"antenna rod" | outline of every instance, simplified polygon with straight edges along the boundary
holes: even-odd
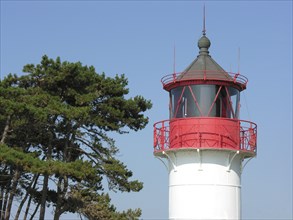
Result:
[[[174,43],[174,48],[173,61],[173,72],[175,76],[176,73],[176,50],[175,41]]]
[[[203,32],[202,30],[204,36],[205,34],[206,36],[206,32],[205,21],[205,5],[204,3],[203,12]]]
[[[240,47],[238,47],[238,75],[240,72]]]

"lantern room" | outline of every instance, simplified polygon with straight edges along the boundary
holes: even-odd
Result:
[[[181,86],[171,89],[170,94],[170,119],[175,118],[200,117],[213,117],[234,118],[238,118],[239,114],[239,90],[233,87],[214,85],[205,84],[203,85],[191,85]]]
[[[245,90],[248,81],[247,78],[237,73],[231,73],[224,70],[209,54],[210,41],[203,31],[203,35],[198,42],[199,53],[196,58],[183,72],[170,74],[163,77],[161,81],[165,90],[169,93],[169,120],[160,121],[154,125],[154,142],[155,154],[159,153],[165,150],[174,150],[187,148],[208,149],[212,148],[241,151],[247,153],[247,158],[256,155],[256,124],[239,119],[240,113],[240,95],[241,91]]]
[[[174,118],[197,117],[215,117],[232,118],[237,119],[239,116],[239,109],[240,91],[246,88],[247,79],[237,74],[228,73],[217,64],[211,57],[208,50],[211,44],[208,38],[204,34],[198,42],[198,46],[200,50],[197,58],[184,72],[165,77],[162,80],[165,90],[169,91],[170,95],[170,119]]]

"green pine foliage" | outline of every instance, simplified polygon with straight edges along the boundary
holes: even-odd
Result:
[[[98,74],[92,66],[84,66],[80,63],[61,62],[60,58],[53,60],[44,55],[39,65],[31,64],[24,66],[23,70],[26,74],[22,76],[9,74],[4,80],[0,81],[0,219],[9,220],[12,211],[11,206],[16,200],[20,203],[17,212],[12,214],[16,219],[20,219],[20,212],[24,213],[23,219],[29,219],[39,214],[39,219],[43,219],[47,206],[54,206],[54,220],[60,219],[61,215],[67,212],[77,213],[88,219],[136,219],[142,214],[140,209],[118,212],[115,207],[111,204],[109,195],[104,192],[105,186],[114,191],[131,192],[139,192],[144,185],[137,180],[132,179],[133,173],[127,169],[125,164],[117,159],[116,155],[119,151],[113,139],[109,135],[112,131],[121,134],[142,129],[148,124],[148,119],[143,113],[151,108],[151,102],[140,96],[126,98],[129,92],[127,78],[123,75],[108,78],[104,73]],[[27,210],[34,209],[32,213]]]

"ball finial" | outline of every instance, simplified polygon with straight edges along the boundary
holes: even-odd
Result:
[[[198,44],[198,46],[200,50],[200,54],[203,53],[207,53],[207,54],[209,53],[208,50],[211,44],[210,40],[204,35],[199,39]]]

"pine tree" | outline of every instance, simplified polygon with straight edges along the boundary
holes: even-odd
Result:
[[[128,192],[142,190],[143,184],[137,180],[131,180],[133,173],[120,161],[114,156],[119,152],[115,142],[109,135],[112,132],[117,132],[122,135],[132,130],[137,131],[144,128],[148,122],[148,118],[142,114],[151,108],[151,102],[140,96],[126,98],[129,92],[127,78],[123,75],[108,78],[104,73],[98,74],[92,66],[84,66],[80,63],[61,62],[59,57],[55,60],[43,56],[40,64],[35,65],[31,64],[24,66],[23,71],[28,74],[20,76],[10,74],[0,82],[0,205],[0,219],[9,220],[12,204],[16,199],[21,200],[15,219],[19,218],[20,211],[26,207],[24,219],[28,218],[28,208],[35,207],[34,216],[38,211],[40,220],[44,219],[46,207],[52,205],[54,209],[54,220],[59,219],[61,215],[67,212],[77,213],[89,219],[137,219],[141,213],[141,209],[118,212],[111,203],[109,195],[104,192],[103,178],[107,178],[109,190]]]

